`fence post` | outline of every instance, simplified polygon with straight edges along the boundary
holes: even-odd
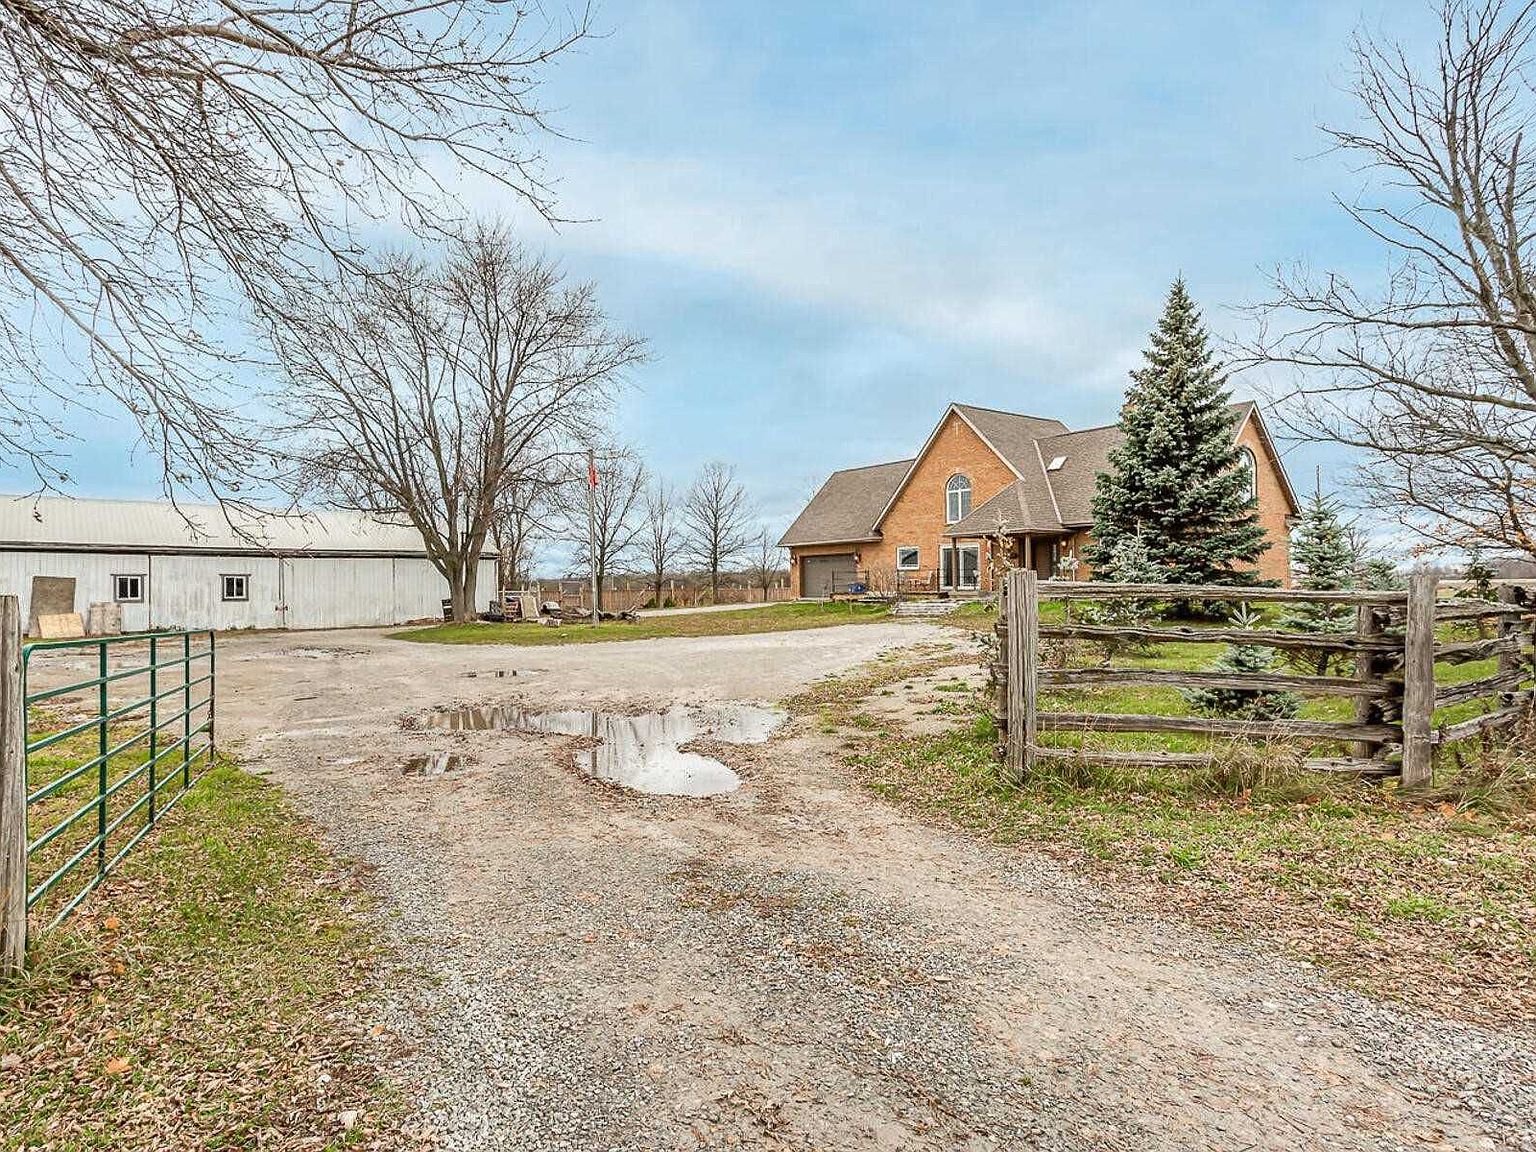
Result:
[[[26,790],[24,734],[25,704],[22,691],[21,648],[21,621],[18,597],[0,595],[0,975],[19,974],[25,963],[26,933]]]
[[[1497,634],[1501,639],[1519,635],[1520,630],[1520,617],[1516,614],[1521,606],[1522,592],[1518,585],[1504,584],[1497,589],[1497,597],[1500,602],[1509,606],[1511,612],[1498,617]],[[1522,661],[1522,655],[1518,652],[1513,653],[1501,652],[1498,658],[1498,670],[1501,674],[1511,672],[1518,668]]]
[[[1365,641],[1380,635],[1381,628],[1375,607],[1369,603],[1362,603],[1356,606],[1355,632],[1358,639]],[[1366,688],[1375,684],[1380,680],[1377,656],[1362,645],[1356,656],[1356,681]],[[1354,701],[1354,717],[1357,723],[1366,724],[1379,723],[1383,717],[1383,711],[1378,701],[1368,696],[1359,696]],[[1352,749],[1353,755],[1360,759],[1376,759],[1381,753],[1383,745],[1373,741],[1356,741]]]
[[[1414,572],[1409,579],[1403,671],[1403,706],[1402,711],[1403,747],[1401,785],[1410,787],[1428,783],[1433,771],[1432,717],[1434,706],[1435,605],[1438,579],[1432,572]]]
[[[1012,784],[1022,783],[1033,769],[1036,740],[1036,701],[1038,646],[1038,611],[1036,575],[1032,570],[1014,569],[1005,576],[1007,615],[1007,717],[1006,774]]]

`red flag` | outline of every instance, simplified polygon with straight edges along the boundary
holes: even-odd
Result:
[[[589,456],[588,471],[588,480],[590,488],[595,489],[598,487],[598,472],[595,465],[595,460]]]

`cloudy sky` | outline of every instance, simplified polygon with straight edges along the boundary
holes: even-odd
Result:
[[[1216,334],[1238,336],[1273,267],[1298,260],[1374,279],[1383,255],[1348,224],[1332,198],[1357,196],[1366,179],[1326,149],[1318,124],[1349,122],[1348,41],[1357,25],[1414,39],[1423,27],[1399,27],[1401,3],[962,3],[603,0],[597,37],[550,71],[541,98],[566,138],[543,143],[568,224],[557,231],[526,220],[491,190],[467,184],[461,190],[479,212],[516,221],[529,242],[559,257],[575,276],[597,280],[606,306],[620,323],[650,338],[653,354],[623,402],[618,428],[663,474],[682,482],[710,458],[735,463],[769,526],[782,527],[830,469],[909,455],[951,399],[1059,417],[1074,426],[1109,422],[1172,277],[1184,274]],[[157,473],[109,423],[102,448],[76,461],[80,495],[157,495]],[[1344,479],[1337,453],[1303,444],[1287,450],[1294,479],[1308,487],[1317,465]],[[1252,395],[1260,382],[1236,378],[1234,391]],[[26,487],[0,471],[0,487]]]

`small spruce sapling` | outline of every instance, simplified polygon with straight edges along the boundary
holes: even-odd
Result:
[[[1343,591],[1355,587],[1357,558],[1349,526],[1344,522],[1339,501],[1323,493],[1319,484],[1304,506],[1293,537],[1291,554],[1295,588],[1312,591]],[[1350,605],[1324,602],[1300,602],[1292,604],[1280,623],[1289,630],[1316,634],[1347,631],[1353,627],[1354,610]],[[1324,649],[1297,650],[1290,659],[1321,675],[1326,674],[1332,654]]]
[[[1462,577],[1466,585],[1457,595],[1466,598],[1473,598],[1487,601],[1497,599],[1493,582],[1497,573],[1486,561],[1480,542],[1475,541],[1468,547],[1466,565]],[[1487,619],[1479,617],[1476,622],[1477,632],[1480,638],[1486,638],[1488,634]]]
[[[1211,688],[1185,692],[1186,700],[1197,713],[1211,716],[1266,720],[1291,718],[1297,715],[1301,703],[1295,693],[1265,689]],[[1265,673],[1274,670],[1277,658],[1273,649],[1256,644],[1238,643],[1229,646],[1212,666],[1211,671],[1222,673]],[[1243,604],[1233,616],[1234,623],[1245,631],[1254,628],[1259,621],[1259,615]]]
[[[1119,538],[1108,555],[1106,564],[1095,574],[1097,578],[1128,584],[1156,584],[1165,582],[1166,573],[1153,559],[1144,536],[1138,532]],[[1124,629],[1139,629],[1147,627],[1157,616],[1157,605],[1142,599],[1117,599],[1101,602],[1084,614],[1090,623]],[[1112,639],[1104,642],[1104,657],[1106,663],[1124,648],[1133,646],[1122,640]]]

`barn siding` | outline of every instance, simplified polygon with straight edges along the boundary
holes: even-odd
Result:
[[[26,618],[34,574],[76,578],[76,610],[84,614],[91,603],[112,600],[114,574],[136,574],[146,577],[146,601],[123,604],[124,629],[132,632],[156,628],[319,628],[390,625],[439,615],[448,585],[425,558],[304,556],[285,558],[244,554],[169,554],[15,551],[0,551],[0,594],[18,594]],[[222,575],[243,573],[249,577],[249,599],[243,603],[222,601]],[[496,561],[486,558],[480,562],[475,600],[483,605],[495,593]]]

